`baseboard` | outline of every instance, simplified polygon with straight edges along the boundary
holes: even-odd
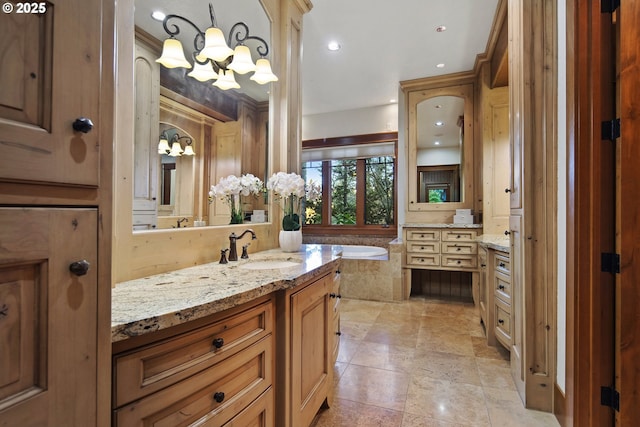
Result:
[[[554,414],[559,423],[561,427],[571,427],[572,425],[570,412],[567,407],[567,400],[565,395],[559,388],[557,383],[554,382],[554,392],[553,401]]]

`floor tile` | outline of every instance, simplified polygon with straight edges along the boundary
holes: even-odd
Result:
[[[392,410],[342,399],[335,399],[333,405],[329,408],[320,410],[313,423],[313,427],[400,427],[402,422],[402,412]]]
[[[361,366],[350,364],[343,374],[337,386],[336,396],[341,399],[345,399],[362,403],[399,411],[402,411],[404,408],[410,376],[405,373]]]

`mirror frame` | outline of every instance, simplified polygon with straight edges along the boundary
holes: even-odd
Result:
[[[474,92],[473,79],[457,75],[444,77],[422,79],[400,83],[405,95],[408,134],[407,132],[408,181],[407,210],[415,212],[452,211],[459,209],[471,209],[473,205],[475,176],[473,164],[474,160]],[[461,202],[432,203],[424,202],[419,204],[417,189],[418,176],[417,169],[417,107],[420,102],[438,96],[452,96],[464,98],[464,140],[461,165],[460,166],[460,186]]]

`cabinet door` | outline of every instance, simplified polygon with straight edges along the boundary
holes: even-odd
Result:
[[[0,138],[2,149],[0,160],[0,180],[21,181],[34,181],[97,187],[99,176],[99,125],[97,121],[100,111],[102,1],[52,0],[39,3],[4,3],[15,7],[13,13],[0,13],[0,62],[2,66],[2,78],[0,82]],[[87,133],[73,130],[72,125],[76,118],[90,118],[96,127]],[[17,13],[19,5],[43,6],[43,13]]]
[[[96,426],[96,385],[97,367],[96,360],[97,330],[97,211],[93,209],[38,209],[0,208],[0,347],[0,424],[10,426]],[[84,275],[83,264],[74,264],[75,274],[70,270],[72,263],[85,260],[90,266]]]
[[[330,353],[329,333],[331,314],[331,308],[328,294],[331,286],[331,276],[324,277],[291,296],[291,349],[292,371],[291,375],[292,405],[292,418],[291,426],[308,426],[327,396],[329,383]]]
[[[133,222],[135,229],[144,229],[155,228],[157,224],[157,190],[160,184],[159,177],[160,155],[157,148],[159,137],[159,113],[160,75],[159,64],[155,62],[157,55],[140,42],[136,40],[135,53],[135,115],[133,191]]]

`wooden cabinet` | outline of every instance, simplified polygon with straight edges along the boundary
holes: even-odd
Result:
[[[488,283],[487,260],[487,251],[484,247],[480,246],[478,250],[479,278],[479,294],[477,303],[481,321],[488,336],[489,335],[488,313],[489,295]],[[487,337],[490,344],[489,336]]]
[[[331,351],[331,365],[335,364],[339,351],[341,331],[340,328],[340,301],[341,303],[340,284],[341,280],[340,271],[338,270],[333,277],[333,282],[330,294],[331,301],[332,317],[330,335],[332,340]]]
[[[154,340],[153,334],[143,338],[144,344],[137,347],[135,338],[125,345],[133,348],[115,351],[113,359],[114,426],[127,426],[196,425],[200,426],[247,425],[274,426],[274,395],[272,391],[274,372],[274,298],[258,300],[213,316],[197,328],[185,331],[179,328],[174,336],[165,330],[158,340]],[[255,421],[259,424],[244,424]]]
[[[476,242],[477,234],[476,229],[454,228],[416,228],[408,227],[404,230],[406,246],[406,253],[405,266],[411,268],[418,268],[444,270],[469,271],[477,271],[477,255],[478,247]]]
[[[114,78],[113,74],[114,2],[70,0],[31,3],[33,13],[0,13],[0,60],[2,71],[0,82],[0,247],[0,424],[4,426],[106,426],[109,421],[109,354],[111,222]]]
[[[487,328],[488,343],[493,344],[494,338],[510,351],[512,344],[512,319],[513,315],[512,304],[511,280],[510,265],[510,258],[508,253],[494,250],[489,250],[489,268],[490,270],[489,289],[492,299],[491,313],[489,317],[490,323]]]
[[[278,297],[279,320],[278,330],[279,342],[278,346],[279,354],[277,365],[278,377],[276,388],[277,395],[276,424],[280,427],[308,427],[322,404],[330,401],[330,391],[333,385],[333,366],[339,345],[335,328],[339,326],[339,288],[339,276],[333,271],[327,271],[321,277],[290,290],[281,292]]]

